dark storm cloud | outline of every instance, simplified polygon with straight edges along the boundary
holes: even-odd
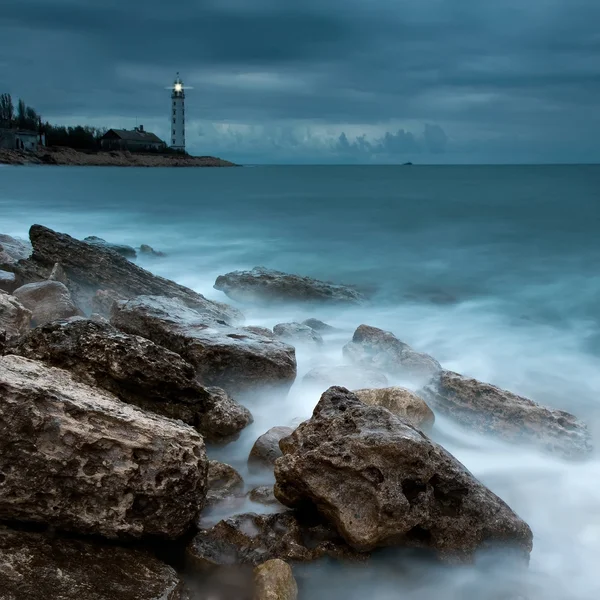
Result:
[[[412,153],[426,160],[464,161],[525,160],[600,160],[598,104],[600,93],[600,3],[595,0],[373,0],[369,2],[354,0],[214,0],[146,1],[102,0],[3,0],[0,19],[0,91],[11,91],[56,120],[84,118],[125,122],[137,116],[161,128],[168,97],[164,89],[178,69],[195,88],[188,98],[188,115],[192,120],[188,141],[231,153],[268,160],[275,158],[333,160],[359,156],[382,161]]]

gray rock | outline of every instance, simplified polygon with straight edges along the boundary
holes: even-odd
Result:
[[[532,444],[544,450],[575,458],[590,454],[592,447],[589,432],[585,424],[568,412],[552,409],[492,385],[448,371],[442,371],[439,379],[432,381],[422,392],[424,396],[433,407],[441,413],[457,421],[472,430],[497,436],[511,443]]]
[[[247,495],[248,499],[256,503],[272,507],[279,507],[283,510],[288,510],[275,498],[274,493],[273,486],[259,486],[250,491]]]
[[[290,343],[301,344],[312,344],[321,345],[323,344],[323,340],[320,334],[308,326],[297,323],[282,323],[276,325],[273,329],[275,335],[279,338]]]
[[[253,422],[253,418],[249,410],[230,397],[223,389],[216,387],[204,388],[209,395],[206,404],[206,410],[198,414],[196,425],[197,429],[201,432],[207,441],[214,443],[233,441],[245,427]]]
[[[254,591],[253,600],[297,600],[298,596],[298,588],[291,567],[285,562],[279,559],[272,559],[256,567],[254,571]]]
[[[337,329],[317,319],[311,318],[302,322],[303,325],[305,325],[322,334],[330,333],[338,330]]]
[[[112,243],[96,236],[85,237],[83,241],[89,244],[113,251],[127,258],[136,258],[137,256],[136,250],[132,247],[124,244]]]
[[[47,281],[27,284],[16,289],[13,294],[32,314],[32,325],[37,326],[45,324],[58,319],[63,319],[81,314],[72,299],[68,289],[65,285],[57,281]]]
[[[350,287],[273,270],[262,267],[256,267],[249,271],[236,271],[218,277],[214,285],[215,289],[222,291],[231,298],[240,302],[257,303],[300,302],[323,302],[339,304],[352,304],[359,305],[365,302],[364,296],[354,289]]]
[[[65,285],[68,285],[68,278],[64,269],[60,263],[55,263],[54,267],[53,267],[48,279],[52,281],[57,281]]]
[[[68,372],[17,356],[0,357],[0,519],[44,523],[60,529],[112,538],[154,535],[175,538],[181,535],[192,525],[205,500],[208,463],[202,438],[195,430],[179,422],[141,411],[120,401],[109,393],[77,382]]]
[[[166,256],[164,252],[154,250],[152,247],[146,244],[142,244],[140,247],[140,253],[146,255],[156,257],[162,257]]]
[[[16,278],[14,273],[2,270],[0,270],[0,290],[8,293],[12,293],[15,288]]]
[[[266,337],[272,339],[278,339],[274,332],[270,329],[265,327],[257,326],[246,326],[242,328],[243,330],[258,334]]]
[[[8,294],[0,293],[0,331],[5,331],[8,338],[21,336],[29,330],[32,316],[31,311],[26,308],[17,298]]]
[[[272,469],[276,459],[282,455],[279,445],[279,441],[283,438],[289,436],[294,430],[290,427],[278,426],[270,429],[256,440],[250,452],[248,460],[248,466],[251,472],[257,472],[264,469]]]
[[[495,546],[512,547],[527,559],[532,547],[532,531],[504,502],[473,477],[460,462],[418,430],[383,407],[367,406],[345,388],[331,388],[321,398],[311,418],[299,426],[291,436],[279,442],[284,455],[275,462],[275,495],[285,506],[305,508],[312,504],[337,530],[350,546],[361,552],[384,546],[406,546],[432,549],[448,560],[470,561],[478,550]]]
[[[302,383],[308,386],[317,387],[320,393],[333,386],[341,386],[349,388],[371,388],[384,387],[389,384],[388,380],[384,373],[376,369],[350,365],[339,365],[331,367],[316,367],[309,371],[303,378]]]
[[[215,460],[210,460],[208,468],[208,482],[207,505],[210,506],[217,504],[233,496],[240,496],[244,487],[244,482],[242,477],[232,466]]]
[[[20,260],[26,259],[31,255],[32,247],[28,241],[12,237],[5,234],[0,234],[0,268],[16,264]]]
[[[432,357],[424,353],[417,352],[407,344],[401,341],[393,334],[377,328],[361,324],[356,330],[352,340],[342,349],[346,359],[356,364],[367,367],[378,368],[395,375],[416,380],[427,381],[441,372],[441,365]]]
[[[0,594],[3,600],[181,600],[187,599],[183,584],[172,567],[168,566],[145,552],[84,540],[53,537],[44,534],[13,530],[0,526],[0,579],[2,586]]]
[[[201,382],[205,385],[220,387],[234,394],[239,391],[266,386],[289,388],[295,379],[296,371],[295,351],[292,347],[249,331],[230,327],[225,322],[216,320],[185,306],[181,300],[154,296],[142,296],[115,307],[111,320],[113,324],[124,331],[145,337],[177,353],[194,366]]]

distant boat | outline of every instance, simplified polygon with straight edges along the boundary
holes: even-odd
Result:
[[[405,164],[404,162],[402,166],[411,166],[414,164],[411,162],[406,162]]]

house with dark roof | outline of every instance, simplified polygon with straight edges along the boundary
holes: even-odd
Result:
[[[166,143],[153,133],[144,130],[143,124],[133,130],[110,129],[100,140],[102,149],[107,150],[151,151],[162,151],[166,149]]]

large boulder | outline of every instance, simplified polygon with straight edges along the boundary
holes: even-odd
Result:
[[[15,264],[20,260],[26,259],[31,255],[32,249],[31,244],[27,241],[12,237],[5,234],[0,234],[0,267],[8,267]]]
[[[231,298],[237,301],[251,303],[304,302],[323,302],[341,304],[363,304],[366,300],[359,292],[350,287],[273,270],[262,267],[256,267],[249,271],[236,271],[218,277],[214,285],[215,289],[222,291]]]
[[[293,431],[292,427],[277,426],[270,429],[258,438],[251,449],[248,460],[248,467],[253,472],[257,472],[263,469],[272,469],[276,459],[283,455],[279,446],[279,442],[282,438],[290,436]]]
[[[81,533],[99,534],[109,538],[155,535],[174,538],[183,534],[194,521],[204,502],[206,491],[207,461],[202,437],[193,429],[179,422],[141,411],[120,401],[113,395],[77,382],[68,372],[17,356],[3,356],[0,362],[0,519],[45,523],[58,528]]]
[[[21,336],[29,330],[31,321],[32,313],[15,297],[4,293],[0,293],[0,331],[5,331],[8,338],[16,336]]]
[[[13,294],[32,314],[32,323],[34,326],[43,325],[52,321],[78,315],[81,313],[73,301],[67,287],[58,281],[49,280],[24,285],[15,290]]]
[[[295,379],[296,363],[294,348],[283,343],[246,330],[234,328],[186,306],[181,300],[154,296],[141,296],[114,307],[111,322],[120,329],[129,333],[143,336],[179,354],[195,367],[198,376],[204,385],[221,387],[231,393],[246,389],[267,386],[289,388]]]
[[[413,426],[426,432],[431,430],[435,421],[434,413],[424,400],[413,392],[405,388],[396,386],[387,388],[375,389],[364,389],[354,390],[353,392],[361,402],[371,406],[381,406],[389,410],[393,414],[406,420]]]
[[[124,333],[109,324],[76,317],[68,320],[56,321],[32,330],[12,346],[12,353],[44,362],[53,366],[69,370],[80,381],[90,385],[99,386],[116,395],[119,399],[164,416],[181,420],[195,427],[211,442],[234,436],[253,420],[248,410],[231,399],[224,391],[217,388],[206,389],[197,382],[194,368],[177,354],[142,337]]]
[[[482,433],[495,435],[511,443],[533,444],[547,451],[558,453],[567,457],[579,457],[588,454],[592,449],[589,432],[585,424],[568,412],[552,409],[492,385],[448,371],[443,371],[438,379],[432,381],[422,392],[429,403],[441,413],[459,422],[470,429]]]
[[[58,233],[40,225],[33,225],[30,230],[30,237],[33,248],[33,254],[30,259],[19,264],[18,273],[22,273],[21,277],[36,281],[38,277],[44,278],[44,268],[48,271],[58,262],[62,265],[69,279],[70,288],[78,304],[87,315],[91,312],[91,300],[97,290],[111,289],[122,297],[129,298],[146,294],[162,295],[181,299],[186,305],[223,321],[230,322],[242,320],[243,317],[239,311],[225,304],[211,301],[190,289],[169,280],[156,276],[132,263],[128,259],[109,249],[77,240],[65,234]]]
[[[83,241],[94,246],[113,251],[127,258],[137,258],[137,251],[132,247],[125,244],[113,243],[105,240],[96,236],[85,237]]]
[[[22,531],[0,527],[0,597],[5,600],[185,600],[187,596],[182,582],[173,568],[142,551],[76,539],[69,539]]]
[[[394,375],[409,379],[426,381],[430,379],[441,371],[441,365],[432,357],[424,353],[417,352],[407,344],[401,341],[392,333],[366,325],[360,325],[354,333],[352,341],[344,346],[343,351],[345,358],[353,363],[366,367],[377,368]]]
[[[532,546],[532,531],[505,503],[477,480],[466,468],[444,449],[431,441],[421,432],[383,407],[367,406],[345,388],[331,388],[321,398],[310,419],[299,426],[291,436],[279,442],[284,455],[275,462],[275,496],[288,507],[313,506],[335,526],[346,542],[359,551],[368,551],[378,547],[399,545],[432,549],[448,560],[471,560],[475,551],[495,546],[514,546],[520,554],[528,556]]]
[[[296,323],[282,323],[274,326],[273,331],[276,336],[281,339],[292,344],[319,345],[323,345],[323,339],[320,334],[309,326]]]
[[[285,562],[279,559],[272,559],[254,568],[254,591],[253,600],[297,600],[298,594],[298,588],[291,567]]]
[[[309,371],[302,379],[303,384],[312,388],[317,388],[320,394],[332,386],[343,386],[351,389],[358,388],[373,388],[384,387],[389,384],[387,377],[382,371],[373,368],[363,367],[355,365],[337,365],[329,367],[329,366],[316,367]]]
[[[188,546],[186,554],[191,564],[201,568],[241,564],[257,565],[267,560],[278,558],[293,562],[309,562],[325,557],[344,559],[361,559],[360,555],[347,546],[332,526],[319,519],[304,517],[291,511],[272,514],[258,514],[250,513],[238,515],[221,521],[211,528],[200,531]]]

